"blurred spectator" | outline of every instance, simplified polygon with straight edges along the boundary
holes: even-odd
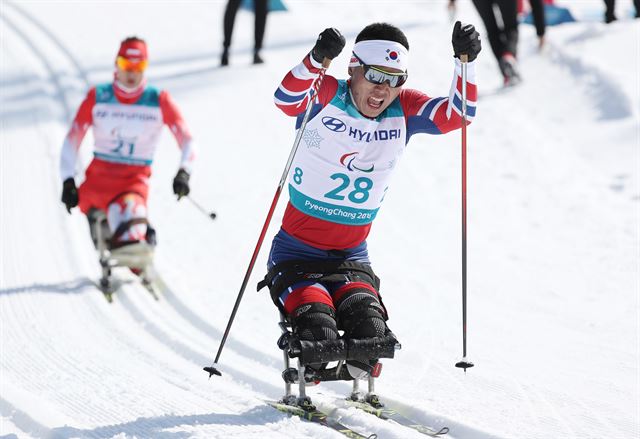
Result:
[[[605,13],[605,17],[604,19],[605,23],[610,23],[616,20],[615,11],[615,0],[604,0],[606,8]],[[635,0],[633,1],[635,8],[636,12],[635,16],[636,18],[640,17],[640,0]]]
[[[519,71],[516,58],[517,54],[518,34],[517,0],[472,0],[480,16],[484,23],[489,41],[494,55],[498,62],[499,67],[502,74],[505,86],[515,85],[521,81],[521,77]],[[449,6],[450,10],[455,8],[455,0],[450,0]],[[498,11],[498,17],[495,15]]]
[[[264,62],[260,55],[260,51],[262,47],[266,24],[266,19],[268,10],[267,5],[267,0],[253,0],[253,5],[255,14],[254,37],[255,38],[253,64],[260,64]],[[221,59],[221,65],[226,67],[229,63],[229,49],[231,42],[234,24],[237,12],[241,4],[241,0],[228,0],[224,16],[224,34],[223,51]]]
[[[542,49],[544,45],[545,41],[546,21],[544,4],[552,4],[552,0],[529,0],[533,22],[536,29],[536,33],[538,37],[538,48]],[[521,15],[524,10],[524,0],[518,0],[518,11]]]

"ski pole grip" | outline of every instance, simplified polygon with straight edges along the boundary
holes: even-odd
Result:
[[[463,63],[467,63],[468,61],[468,54],[461,54],[460,57],[460,61]]]

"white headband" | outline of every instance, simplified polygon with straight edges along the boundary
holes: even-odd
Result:
[[[374,65],[399,69],[406,72],[408,67],[408,60],[409,56],[408,51],[404,46],[397,42],[385,40],[365,40],[355,44],[353,48],[353,54],[348,67],[356,67],[360,65],[358,58],[366,65]]]

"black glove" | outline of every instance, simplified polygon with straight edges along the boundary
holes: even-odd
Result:
[[[173,180],[173,191],[178,197],[178,201],[181,197],[189,195],[190,190],[189,185],[189,181],[190,175],[184,169],[180,169],[177,173]]]
[[[61,200],[65,205],[68,212],[71,213],[71,209],[77,206],[79,201],[78,192],[75,183],[74,178],[70,177],[63,182],[63,189],[62,193]]]
[[[479,34],[473,25],[469,24],[462,26],[461,22],[457,21],[454,26],[452,37],[452,43],[454,51],[454,57],[459,58],[463,54],[467,54],[469,62],[474,61],[481,50],[481,44]]]
[[[323,63],[325,57],[331,60],[338,56],[344,47],[346,43],[345,37],[335,28],[327,28],[319,34],[318,38],[311,52],[313,59],[319,63]]]

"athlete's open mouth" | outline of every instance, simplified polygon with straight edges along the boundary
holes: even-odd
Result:
[[[381,98],[369,97],[367,101],[367,104],[371,107],[377,110],[380,109],[384,101],[385,100]]]

